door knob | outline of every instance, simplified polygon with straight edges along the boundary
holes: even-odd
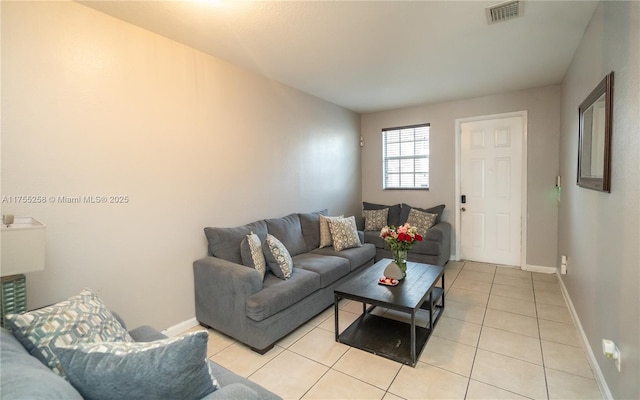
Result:
[[[461,209],[462,212],[466,211],[466,209],[467,208],[463,207]]]

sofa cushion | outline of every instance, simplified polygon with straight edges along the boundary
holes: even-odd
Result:
[[[407,219],[407,223],[412,226],[416,228],[418,234],[424,237],[429,229],[434,225],[438,214],[433,214],[426,212],[420,211],[414,208],[410,212]]]
[[[363,202],[363,210],[381,210],[379,209],[389,208],[387,220],[387,225],[392,226],[396,226],[396,227],[400,225],[401,204],[396,204],[391,206],[365,202]]]
[[[443,212],[446,206],[443,204],[426,209],[419,208],[411,206],[405,203],[402,203],[402,206],[400,218],[400,224],[406,223],[411,209],[415,208],[416,210],[433,214],[437,214],[436,223],[440,222]]]
[[[305,253],[293,257],[294,265],[298,268],[314,272],[320,275],[320,284],[321,288],[325,288],[350,272],[350,262],[347,258]]]
[[[240,246],[243,239],[252,232],[258,235],[262,241],[265,239],[267,232],[267,225],[265,221],[256,221],[249,224],[238,227],[228,228],[206,227],[204,231],[209,243],[209,251],[210,255],[230,261],[238,264],[242,264],[242,260]]]
[[[343,215],[337,216],[332,216],[334,217],[321,215],[319,216],[320,232],[320,248],[331,246],[333,242],[331,235],[329,224],[329,220],[334,219],[341,218],[345,217]]]
[[[10,314],[6,316],[9,329],[28,351],[61,376],[64,376],[58,359],[54,352],[54,346],[91,342],[105,342],[114,341],[133,342],[132,338],[107,308],[97,295],[88,289],[84,289],[79,294],[59,303],[43,308],[22,314]]]
[[[275,237],[273,235],[267,234],[263,248],[263,252],[265,256],[265,259],[272,273],[277,277],[281,279],[288,279],[291,277],[293,268],[293,261],[286,247]]]
[[[354,215],[350,217],[346,218],[329,219],[329,225],[334,248],[337,251],[341,251],[348,248],[359,247],[361,244],[358,234]]]
[[[363,232],[364,236],[364,242],[373,244],[376,248],[381,248],[381,249],[385,248],[386,243],[382,237],[380,237],[380,232],[378,231],[365,231]]]
[[[316,249],[310,253],[315,254],[342,257],[348,259],[350,263],[350,270],[353,271],[371,260],[375,258],[375,246],[369,243],[365,243],[358,247],[343,250],[338,252],[332,247],[328,247]]]
[[[302,233],[305,241],[306,247],[307,252],[320,247],[320,226],[319,215],[321,214],[326,216],[329,210],[325,209],[317,212],[300,214],[299,213],[300,224],[302,229]]]
[[[320,288],[320,275],[314,272],[302,269],[295,268],[290,279],[284,281],[276,277],[270,273],[266,275],[262,290],[252,295],[247,299],[246,306],[246,313],[247,317],[255,321],[261,321],[277,313],[298,302]]]
[[[433,255],[437,256],[441,254],[441,242],[434,241],[430,240],[424,240],[420,242],[415,242],[410,251],[410,253],[414,253],[428,255]]]
[[[23,400],[32,399],[73,400],[82,400],[81,396],[69,382],[53,372],[39,360],[31,356],[15,337],[6,329],[0,327],[0,358],[2,365],[0,374],[1,384],[0,392],[3,399],[19,399]]]
[[[306,245],[304,239],[298,214],[291,214],[281,218],[266,220],[268,232],[271,235],[276,237],[286,248],[292,256],[306,252]]]
[[[243,239],[241,243],[241,255],[243,264],[258,271],[261,275],[263,279],[266,271],[266,263],[260,239],[257,235],[252,232]]]
[[[387,225],[388,216],[389,208],[385,208],[377,210],[363,210],[363,215],[365,223],[364,228],[365,231],[379,231]]]
[[[210,372],[207,357],[208,331],[202,330],[176,337],[150,342],[122,342],[82,343],[57,347],[55,351],[65,371],[66,376],[75,388],[87,399],[116,400],[127,398],[144,399],[199,399],[216,390],[219,385]]]

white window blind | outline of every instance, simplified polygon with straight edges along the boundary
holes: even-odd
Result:
[[[383,189],[429,189],[429,156],[430,152],[429,139],[430,124],[422,124],[420,125],[383,129]]]

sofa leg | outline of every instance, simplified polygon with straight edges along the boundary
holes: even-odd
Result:
[[[250,347],[251,350],[260,354],[261,355],[263,355],[269,351],[274,347],[274,344],[272,344],[263,349],[257,349],[253,347]]]
[[[201,322],[199,322],[199,325],[207,329],[207,330],[212,329],[211,327]]]

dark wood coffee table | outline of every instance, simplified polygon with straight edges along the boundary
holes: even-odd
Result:
[[[386,286],[378,283],[379,278],[383,276],[384,269],[392,260],[382,259],[358,275],[334,289],[335,333],[336,341],[415,367],[418,358],[424,348],[444,309],[444,267],[412,262],[407,263],[407,276],[396,286]],[[339,314],[338,301],[343,298],[363,303],[363,313],[343,332],[339,333]],[[409,313],[411,324],[371,313],[376,307],[380,307]],[[420,310],[426,310],[430,313],[428,326],[416,326],[416,313]],[[439,281],[441,286],[435,286]]]

